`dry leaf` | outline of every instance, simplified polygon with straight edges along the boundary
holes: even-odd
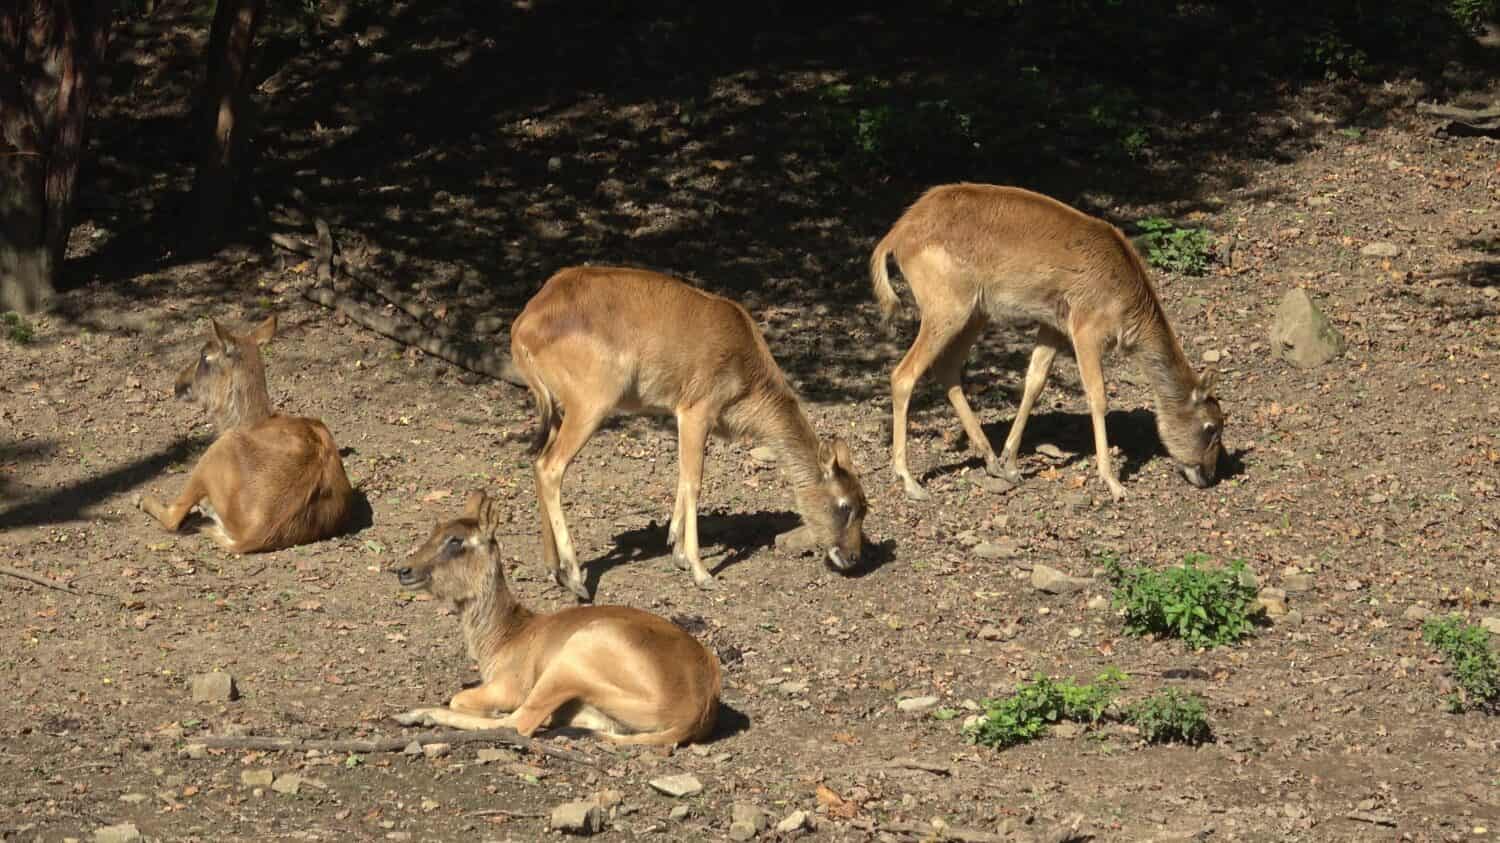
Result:
[[[421,499],[424,503],[436,502],[448,497],[452,494],[451,490],[443,489],[437,489],[430,492]]]

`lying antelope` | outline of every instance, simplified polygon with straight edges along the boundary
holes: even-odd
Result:
[[[1222,448],[1223,412],[1211,392],[1216,372],[1195,373],[1178,342],[1139,255],[1118,228],[1044,196],[1018,188],[976,184],[955,184],[932,188],[905,212],[875,248],[869,265],[875,296],[887,322],[898,304],[887,273],[887,258],[893,254],[922,313],[919,332],[908,352],[891,374],[893,405],[892,466],[910,498],[921,500],[929,496],[908,470],[906,448],[908,404],[917,379],[931,366],[945,390],[972,447],[979,449],[990,474],[1018,480],[1017,453],[1028,416],[1043,388],[1057,352],[1071,345],[1092,416],[1098,473],[1116,501],[1126,496],[1111,463],[1105,428],[1107,406],[1101,359],[1104,352],[1116,346],[1133,358],[1155,390],[1158,433],[1185,478],[1198,488],[1213,484]],[[1038,322],[1038,333],[1017,412],[1004,446],[1002,466],[961,389],[961,374],[969,349],[990,320]]]
[[[708,434],[758,439],[773,448],[792,479],[797,508],[805,522],[796,538],[825,549],[827,563],[846,571],[860,561],[866,501],[846,444],[840,439],[821,443],[748,312],[741,305],[657,273],[626,268],[572,267],[553,274],[516,319],[511,332],[512,360],[533,394],[541,419],[533,449],[543,552],[557,582],[584,599],[589,598],[563,516],[559,491],[566,467],[600,425],[614,413],[659,413],[675,415],[679,440],[679,480],[667,537],[679,566],[690,568],[697,586],[711,589],[716,582],[701,560],[697,527],[698,497]]]
[[[320,420],[273,413],[259,348],[275,334],[276,320],[272,315],[247,335],[236,335],[212,320],[212,333],[195,362],[183,369],[176,379],[175,392],[178,399],[196,402],[207,410],[220,434],[193,469],[181,494],[166,506],[151,496],[136,497],[137,505],[169,530],[177,530],[195,505],[215,523],[211,535],[226,549],[239,554],[274,550],[327,538],[341,532],[351,509],[352,491],[330,432]]]
[[[478,662],[482,683],[453,695],[447,708],[418,708],[395,717],[405,725],[437,725],[470,730],[511,727],[527,737],[544,724],[591,729],[619,743],[673,745],[709,737],[715,725],[721,684],[718,659],[687,632],[657,615],[620,605],[573,607],[549,614],[537,614],[521,606],[508,587],[496,532],[500,519],[498,504],[480,491],[470,493],[462,517],[436,527],[423,545],[389,567],[405,589],[424,590],[456,606],[470,655]]]

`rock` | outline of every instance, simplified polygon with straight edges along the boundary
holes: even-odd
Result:
[[[732,823],[742,823],[751,827],[756,834],[762,831],[769,825],[769,815],[758,806],[748,803],[735,803],[731,809],[731,817]]]
[[[696,794],[703,790],[703,786],[697,778],[689,773],[655,779],[649,782],[650,787],[664,794],[675,798],[679,798]]]
[[[1360,255],[1368,257],[1393,258],[1399,256],[1402,251],[1400,247],[1393,243],[1387,242],[1374,242],[1363,246],[1360,250]]]
[[[1202,357],[1203,362],[1211,364],[1220,362],[1224,356],[1221,351],[1211,349],[1203,352]]]
[[[260,769],[242,771],[241,776],[242,785],[249,787],[268,787],[272,785],[274,778],[274,772],[270,769]]]
[[[1405,610],[1403,617],[1407,620],[1420,622],[1426,620],[1431,614],[1431,610],[1419,605],[1412,605]]]
[[[563,162],[560,156],[553,156],[548,159],[547,166],[548,171],[554,173],[559,172],[562,168]]]
[[[982,640],[990,641],[1005,640],[1005,632],[998,627],[991,625],[986,625],[978,631],[977,636]]]
[[[1250,589],[1259,589],[1259,581],[1258,577],[1254,571],[1247,567],[1240,570],[1239,578],[1239,584]]]
[[[1002,477],[994,477],[982,472],[970,472],[971,482],[987,492],[995,494],[1005,494],[1017,488],[1015,483]]]
[[[899,700],[897,704],[898,709],[904,712],[913,713],[925,712],[937,706],[941,700],[935,696],[923,696],[921,697],[912,697]]]
[[[736,841],[749,841],[756,837],[758,833],[754,827],[746,823],[740,822],[732,822],[729,827],[728,832],[729,839]]]
[[[136,792],[122,794],[118,800],[130,804],[139,804],[148,798],[147,794]]]
[[[1051,734],[1056,737],[1066,739],[1070,739],[1075,738],[1082,734],[1084,730],[1080,724],[1069,721],[1062,721],[1055,724],[1051,727]]]
[[[423,744],[421,747],[422,754],[428,759],[437,759],[447,756],[451,751],[451,743],[435,743]]]
[[[196,703],[207,702],[227,702],[238,698],[238,691],[232,675],[222,672],[195,675],[191,680],[191,693],[192,701]]]
[[[1306,203],[1309,207],[1324,207],[1330,205],[1332,201],[1330,197],[1326,196],[1314,196],[1307,198]]]
[[[607,812],[612,811],[623,802],[623,793],[616,789],[604,789],[594,794],[593,801]]]
[[[1481,627],[1493,635],[1500,635],[1500,616],[1493,616],[1483,618],[1480,623]]]
[[[413,740],[403,748],[403,754],[410,756],[422,755],[422,746],[419,741]]]
[[[208,758],[209,754],[207,748],[204,744],[190,744],[184,748],[181,754],[186,757],[193,760],[203,760]]]
[[[561,804],[553,809],[550,820],[550,828],[568,834],[591,835],[602,831],[604,826],[604,813],[600,805],[592,801],[577,801]]]
[[[1304,621],[1302,613],[1297,610],[1290,610],[1278,621],[1282,626],[1294,627],[1300,626]]]
[[[271,786],[272,790],[283,795],[295,795],[299,792],[303,779],[299,774],[287,773],[275,778]]]
[[[1281,578],[1281,588],[1288,593],[1302,593],[1311,591],[1314,587],[1314,580],[1311,575],[1303,573],[1284,573]]]
[[[1283,617],[1287,614],[1286,593],[1280,588],[1266,588],[1261,590],[1254,604],[1261,609],[1268,618],[1278,618]]]
[[[966,732],[977,728],[984,721],[985,717],[979,714],[972,714],[965,718],[961,725],[962,730]]]
[[[1043,456],[1053,460],[1066,460],[1069,455],[1054,444],[1048,443],[1044,443],[1039,445],[1035,448],[1035,452]]]
[[[480,748],[477,753],[477,761],[482,764],[508,761],[512,759],[512,754],[507,750],[495,748]]]
[[[686,805],[680,805],[673,808],[669,813],[669,819],[680,822],[686,819],[690,813],[690,808]]]
[[[768,446],[758,446],[749,451],[751,458],[760,463],[765,464],[775,464],[777,461],[777,455],[775,450]]]
[[[774,546],[778,551],[791,554],[800,554],[810,551],[818,551],[818,544],[812,531],[804,525],[775,536]]]
[[[1063,594],[1080,592],[1092,585],[1093,581],[1089,578],[1072,577],[1046,565],[1036,564],[1032,568],[1031,583],[1034,588],[1048,594]]]
[[[129,843],[142,839],[140,831],[133,823],[127,822],[95,829],[92,840],[96,843]]]
[[[779,822],[775,829],[778,834],[786,834],[803,829],[808,825],[808,815],[806,811],[800,810],[792,812]]]
[[[778,689],[784,696],[795,696],[806,692],[809,684],[805,681],[790,681],[781,683]]]
[[[1110,600],[1102,595],[1096,595],[1089,598],[1086,605],[1089,610],[1098,611],[1107,611],[1110,606]]]
[[[1000,539],[993,542],[988,541],[982,542],[975,546],[972,551],[974,555],[982,559],[995,560],[1011,558],[1017,555],[1018,549],[1014,541],[1009,539]]]
[[[1270,332],[1270,343],[1273,356],[1303,368],[1309,368],[1324,364],[1342,354],[1346,348],[1345,340],[1313,302],[1305,290],[1293,289],[1282,299]]]

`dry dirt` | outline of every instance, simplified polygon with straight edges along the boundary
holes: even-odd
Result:
[[[635,213],[651,264],[747,300],[822,433],[846,436],[865,475],[878,561],[849,577],[774,550],[773,535],[796,524],[784,479],[741,444],[711,444],[702,496],[704,545],[722,587],[699,592],[662,546],[675,478],[675,437],[658,423],[629,419],[600,432],[574,464],[563,492],[571,529],[598,599],[678,617],[725,656],[725,717],[712,743],[667,754],[564,736],[548,740],[591,756],[591,765],[462,745],[443,757],[215,751],[190,759],[181,750],[200,735],[401,736],[392,713],[442,701],[475,677],[451,613],[402,592],[381,568],[482,487],[508,502],[513,524],[504,537],[514,588],[533,608],[554,609],[571,600],[540,569],[526,440],[534,415],[526,394],[400,347],[300,298],[309,267],[257,243],[76,288],[25,344],[0,339],[0,564],[71,584],[74,595],[0,575],[0,839],[56,841],[130,821],[150,840],[531,840],[545,837],[551,807],[613,788],[623,797],[604,838],[724,839],[733,802],[759,804],[773,819],[809,811],[816,840],[911,839],[899,827],[930,823],[1039,840],[1074,826],[1100,840],[1488,840],[1500,835],[1500,718],[1443,711],[1444,669],[1406,614],[1411,607],[1500,616],[1500,262],[1500,145],[1483,138],[1440,138],[1411,107],[1420,89],[1396,87],[1382,124],[1355,128],[1328,116],[1313,93],[1286,109],[1301,149],[1284,161],[1258,161],[1237,184],[1205,188],[1200,210],[1178,215],[1212,228],[1228,261],[1201,279],[1157,273],[1158,285],[1191,357],[1217,352],[1234,471],[1213,489],[1191,489],[1172,472],[1153,431],[1149,395],[1117,357],[1110,360],[1112,441],[1123,449],[1128,500],[1112,504],[1091,468],[1089,424],[1072,361],[1060,363],[1022,447],[1024,483],[1006,494],[985,491],[946,402],[929,385],[920,394],[911,453],[934,498],[908,503],[889,473],[887,375],[915,331],[909,319],[884,336],[865,291],[863,255],[898,211],[799,210],[804,245],[749,229],[673,261],[672,222],[695,212],[658,186],[649,201],[581,188],[558,201]],[[167,535],[130,505],[136,493],[174,494],[210,433],[199,413],[171,399],[172,378],[200,344],[210,314],[242,325],[273,311],[281,321],[266,364],[279,407],[327,422],[373,515],[356,533],[307,547],[236,559],[199,534]],[[1312,590],[1290,594],[1292,614],[1237,645],[1206,652],[1125,635],[1118,616],[1085,606],[1104,586],[1061,597],[1033,591],[1027,571],[1037,562],[1087,576],[1104,552],[1163,567],[1192,552],[1245,561],[1271,586],[1293,565],[1311,575]],[[897,711],[899,698],[932,695],[947,709],[1006,692],[1037,671],[1086,680],[1110,665],[1129,673],[1127,701],[1173,684],[1204,695],[1217,740],[1199,749],[1147,746],[1119,726],[997,751],[966,743],[960,721]],[[414,276],[448,264],[450,279],[517,278],[492,312],[503,328],[548,272],[599,242],[585,213],[552,215],[560,261],[531,244],[515,265],[502,245],[456,268],[415,240],[383,245]],[[1278,300],[1294,285],[1308,288],[1350,342],[1343,358],[1308,371],[1271,359],[1266,335]],[[997,444],[1010,422],[1027,349],[1022,331],[992,329],[967,371],[971,398]],[[193,704],[188,678],[214,670],[233,674],[241,696],[230,703]],[[346,243],[380,239],[370,206],[347,207],[335,223]],[[501,245],[544,237],[535,217],[489,218]],[[242,773],[266,769],[304,777],[294,795],[242,785]],[[676,772],[698,776],[703,793],[674,801],[646,783]],[[1119,197],[1100,209],[1119,222],[1180,210]],[[631,235],[614,225],[604,254],[627,260]],[[608,120],[651,120],[629,105],[609,105]],[[549,173],[541,165],[518,176],[546,195]],[[931,762],[941,773],[890,767],[902,757]],[[1395,257],[1362,256],[1370,242],[1394,243]],[[698,168],[708,178],[738,165],[716,159]],[[1198,679],[1166,680],[1170,668],[1199,668]],[[810,258],[832,229],[830,253]],[[537,144],[554,136],[538,116]],[[83,223],[79,253],[98,224]]]

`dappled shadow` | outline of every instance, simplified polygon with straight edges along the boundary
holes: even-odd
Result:
[[[14,478],[24,464],[40,461],[50,458],[57,449],[57,444],[51,440],[28,440],[24,441],[0,444],[0,497],[9,497],[17,482]]]
[[[0,512],[0,529],[63,523],[87,519],[84,512],[107,498],[143,484],[172,464],[182,461],[190,454],[208,444],[209,439],[201,436],[180,440],[155,453],[44,494]]]

